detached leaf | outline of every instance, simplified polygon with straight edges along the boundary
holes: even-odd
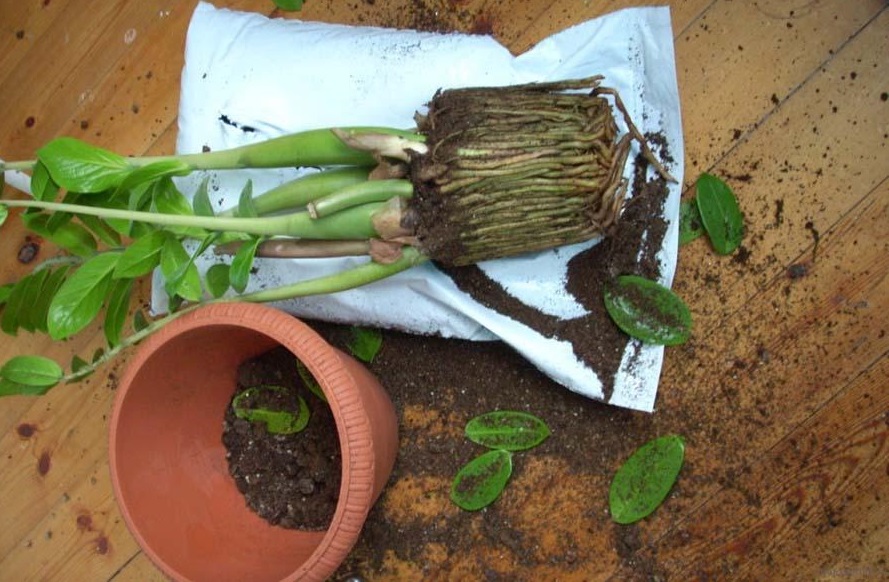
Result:
[[[461,468],[457,474],[452,484],[450,496],[451,500],[464,510],[475,511],[485,507],[497,499],[505,487],[512,473],[512,453],[505,450],[492,450],[479,456]]]
[[[328,402],[327,398],[319,384],[303,362],[298,359],[296,361],[298,375],[299,375],[305,387],[317,397],[324,402]]]
[[[684,200],[680,203],[679,222],[679,245],[685,245],[705,234],[703,228],[699,211],[695,200]]]
[[[266,385],[249,388],[238,394],[231,403],[236,417],[253,422],[264,422],[268,432],[274,434],[292,434],[302,431],[307,425],[310,418],[310,411],[306,402],[302,397],[298,396],[298,410],[296,414],[286,411],[261,408],[252,408],[242,405],[243,401],[254,397],[258,392],[266,390],[280,392],[284,391],[283,387]]]
[[[383,340],[381,330],[374,328],[367,328],[352,326],[352,333],[353,338],[348,347],[351,353],[357,358],[367,363],[372,363],[381,348]]]
[[[527,450],[541,444],[550,434],[550,430],[542,420],[533,415],[518,411],[495,411],[475,417],[468,422],[465,428],[465,434],[471,441],[489,448],[513,451]]]
[[[677,478],[684,459],[684,440],[680,437],[673,434],[652,440],[635,451],[616,472],[611,485],[609,495],[610,512],[614,521],[621,524],[633,523],[651,514],[666,498]]]
[[[620,276],[605,287],[604,298],[606,310],[617,325],[627,334],[648,343],[663,345],[677,345],[686,341],[691,335],[692,321],[690,311],[683,301],[670,290],[654,281],[633,275]]]
[[[239,248],[232,260],[231,267],[229,272],[230,284],[233,289],[238,293],[242,293],[246,290],[253,265],[256,252],[262,238],[254,237],[242,244]]]
[[[0,377],[20,385],[39,387],[52,387],[60,381],[64,374],[60,366],[51,359],[39,356],[17,356],[6,362],[0,369]]]
[[[715,250],[719,253],[725,255],[731,254],[741,243],[744,232],[744,221],[736,197],[727,184],[715,176],[705,173],[698,178],[697,185],[697,206],[700,213],[702,224]]]
[[[50,336],[57,340],[68,338],[85,328],[98,314],[102,306],[110,283],[112,274],[120,256],[121,252],[108,252],[97,255],[88,260],[81,266],[65,281],[52,301],[48,312],[47,323]]]
[[[51,141],[37,151],[38,160],[43,163],[56,183],[69,191],[87,193],[95,193],[117,187],[132,170],[125,158],[115,153],[69,137],[62,137]]]

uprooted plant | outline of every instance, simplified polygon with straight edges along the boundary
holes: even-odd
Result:
[[[20,281],[0,288],[0,302],[5,303],[0,328],[13,335],[20,329],[43,332],[58,340],[73,336],[94,320],[105,306],[104,329],[109,348],[88,361],[75,356],[67,373],[54,361],[38,356],[17,356],[0,367],[0,394],[41,394],[58,383],[78,380],[122,350],[202,303],[227,300],[262,302],[341,291],[377,281],[430,259],[454,267],[607,236],[616,225],[627,190],[623,172],[633,140],[658,172],[669,177],[629,117],[618,95],[596,78],[495,88],[476,88],[441,91],[432,98],[425,115],[418,115],[416,132],[374,127],[335,128],[302,132],[228,150],[155,157],[125,157],[71,138],[58,138],[38,150],[36,160],[0,165],[0,170],[30,170],[33,200],[4,200],[0,206],[0,223],[10,208],[22,207],[25,226],[69,253],[46,260]],[[189,202],[172,180],[196,171],[280,167],[318,167],[324,169],[254,197],[248,181],[235,208],[216,213],[210,201],[206,179]],[[370,260],[338,274],[255,291],[246,290],[255,257],[359,256]],[[137,311],[133,335],[124,336],[133,281],[159,267],[165,278],[171,313],[150,323]],[[219,254],[233,254],[231,261],[212,266],[202,280],[194,261],[212,248]],[[620,136],[609,97],[622,115],[629,131]]]

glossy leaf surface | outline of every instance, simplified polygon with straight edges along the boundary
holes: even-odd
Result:
[[[452,484],[450,496],[452,501],[464,510],[475,511],[483,508],[490,504],[498,498],[508,482],[512,472],[512,453],[505,450],[500,449],[489,451],[477,457],[462,467],[456,476]]]
[[[604,295],[605,307],[614,322],[627,334],[648,343],[663,345],[676,345],[684,342],[691,336],[692,322],[690,311],[683,301],[669,289],[652,280],[633,275],[624,275],[606,285]]]
[[[724,255],[731,254],[741,243],[744,232],[744,221],[736,197],[727,184],[715,176],[704,173],[698,178],[696,200],[702,224],[715,250],[719,253]]]
[[[616,523],[627,524],[636,522],[651,514],[666,498],[677,478],[684,460],[684,441],[680,436],[668,435],[650,441],[635,451],[616,472],[609,491],[609,502],[612,518]]]
[[[532,448],[543,442],[551,434],[548,426],[540,419],[533,415],[518,411],[495,411],[475,417],[468,422],[465,428],[466,437],[478,444],[494,449],[502,449],[512,451],[519,451]]]

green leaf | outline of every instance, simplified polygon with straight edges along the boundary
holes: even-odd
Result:
[[[16,356],[5,363],[0,369],[0,377],[15,383],[27,386],[44,387],[51,387],[58,383],[62,378],[64,374],[60,366],[51,359],[39,356]]]
[[[141,185],[150,183],[167,177],[188,175],[192,169],[186,162],[178,159],[170,159],[151,163],[137,168],[131,171],[121,183],[118,187],[118,191],[128,191]]]
[[[237,417],[252,422],[264,422],[268,432],[274,434],[292,434],[302,431],[307,425],[310,418],[310,411],[306,402],[302,397],[297,396],[298,404],[298,410],[296,414],[288,411],[259,408],[249,408],[241,403],[246,399],[252,399],[260,392],[265,390],[279,392],[285,392],[284,388],[277,386],[264,385],[249,388],[241,392],[233,399],[232,406]]]
[[[74,355],[70,367],[73,374],[79,374],[91,366],[90,364],[77,355]]]
[[[137,310],[133,316],[133,330],[137,333],[141,332],[149,326],[149,323],[144,314],[141,310]]]
[[[616,472],[611,485],[609,495],[610,512],[614,521],[621,524],[633,523],[651,514],[666,498],[677,478],[684,460],[684,441],[680,436],[668,435],[650,441],[635,451]]]
[[[690,311],[683,301],[669,289],[654,281],[633,275],[625,275],[618,278],[605,286],[604,297],[606,309],[614,322],[627,334],[648,343],[663,345],[677,345],[686,341],[691,335],[692,321]]]
[[[14,283],[9,293],[4,310],[0,319],[0,328],[4,333],[15,336],[21,325],[21,321],[27,309],[26,305],[30,298],[27,293],[29,292],[29,286],[33,279],[33,273],[26,276]]]
[[[679,244],[684,245],[689,243],[703,235],[704,231],[702,226],[700,214],[695,200],[684,200],[680,203],[679,222]]]
[[[42,287],[37,296],[33,306],[33,322],[36,331],[47,333],[48,329],[47,319],[49,307],[52,300],[58,292],[64,282],[70,268],[66,266],[57,269],[51,273]]]
[[[350,352],[357,358],[368,363],[372,363],[382,346],[382,332],[378,329],[352,326],[352,340],[348,345]]]
[[[202,181],[193,197],[192,202],[193,211],[195,215],[200,216],[213,217],[215,214],[212,203],[209,197],[209,177],[205,177]]]
[[[65,216],[66,214],[51,215],[40,213],[26,213],[21,218],[28,229],[40,235],[48,240],[78,256],[85,257],[93,256],[98,248],[94,237],[84,226],[70,221],[71,215],[65,220],[56,221],[55,228],[51,227],[49,223],[57,216]]]
[[[249,279],[253,265],[255,255],[262,238],[258,237],[254,237],[249,240],[244,242],[239,248],[232,260],[231,267],[229,274],[230,282],[231,287],[238,293],[243,293],[248,285]]]
[[[58,195],[59,189],[59,185],[55,183],[50,175],[48,170],[42,162],[38,161],[33,168],[30,183],[30,187],[32,195],[36,200],[45,201],[54,201]]]
[[[53,386],[34,386],[22,384],[0,377],[0,397],[6,396],[19,395],[39,396],[45,394]]]
[[[34,332],[41,324],[40,319],[40,315],[35,308],[36,304],[36,299],[40,297],[41,291],[50,273],[47,269],[43,269],[34,272],[29,276],[27,284],[22,292],[25,299],[21,305],[19,313],[19,324],[21,328],[29,332]]]
[[[96,236],[100,240],[106,245],[113,247],[121,245],[121,236],[104,221],[98,217],[89,215],[78,215],[78,220]]]
[[[328,402],[327,398],[319,384],[315,378],[308,369],[303,362],[298,359],[296,361],[297,371],[305,387],[314,395],[324,402]]]
[[[744,221],[736,197],[727,184],[715,176],[705,173],[698,178],[696,200],[702,224],[715,250],[719,253],[725,255],[730,254],[740,245],[744,232]]]
[[[52,338],[58,340],[67,338],[77,333],[87,326],[99,313],[107,293],[113,272],[120,257],[121,252],[108,252],[97,255],[83,263],[63,284],[51,303],[48,313],[47,321],[49,333]]]
[[[112,283],[105,315],[103,329],[105,336],[109,346],[113,347],[120,344],[121,336],[129,309],[130,298],[133,282],[131,279],[120,279]]]
[[[518,411],[495,411],[480,415],[470,420],[465,427],[465,435],[472,441],[488,448],[515,451],[527,450],[540,444],[551,434],[547,425],[540,419],[533,415]]]
[[[161,231],[152,231],[134,242],[124,250],[115,269],[113,276],[116,279],[141,277],[149,273],[160,264],[162,250],[167,240],[171,238],[171,234]]]
[[[198,270],[191,258],[180,241],[174,237],[167,237],[161,252],[160,268],[165,280],[165,290],[170,297],[178,296],[189,301],[196,301],[200,300],[202,292],[200,277]]]
[[[207,290],[213,298],[220,298],[227,292],[230,286],[229,279],[230,265],[223,263],[219,263],[211,266],[207,271],[205,277],[205,282]]]
[[[0,286],[0,306],[4,305],[8,300],[14,285],[13,283],[3,284],[5,285]]]
[[[97,242],[91,232],[81,224],[69,222],[60,226],[47,237],[50,241],[59,246],[78,256],[85,257],[89,257],[95,254],[98,248]]]
[[[95,193],[117,187],[131,171],[131,167],[123,156],[70,137],[61,137],[49,142],[37,152],[38,160],[45,165],[54,181],[62,187],[72,192]]]
[[[505,487],[512,473],[512,453],[505,450],[499,449],[486,452],[462,467],[456,475],[451,487],[450,497],[452,501],[464,510],[475,511],[485,507],[497,499]]]
[[[93,355],[92,360],[92,364],[96,364],[105,354],[105,349],[100,347],[96,349]]]
[[[297,11],[301,10],[305,0],[274,0],[275,5],[281,10],[290,11]]]
[[[253,198],[253,190],[252,181],[248,180],[242,190],[239,197],[237,217],[249,218],[257,217],[258,213],[255,206]]]
[[[151,211],[159,213],[186,216],[194,216],[190,202],[178,189],[170,178],[163,178],[152,185],[151,191],[152,199]],[[185,226],[165,226],[165,230],[183,237],[199,239],[206,235],[206,231],[198,228]]]
[[[0,204],[0,226],[2,226],[5,222],[8,217],[9,211],[8,212],[8,207],[5,205]]]

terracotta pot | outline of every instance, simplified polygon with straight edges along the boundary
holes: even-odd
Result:
[[[329,345],[305,324],[282,311],[259,305],[235,303],[208,305],[182,317],[146,340],[130,360],[116,396],[110,430],[110,464],[114,491],[126,523],[143,550],[162,571],[177,581],[270,581],[323,580],[333,573],[354,545],[368,513],[391,473],[397,450],[397,420],[392,403],[376,379],[357,361]],[[335,416],[343,461],[339,502],[327,531],[298,531],[271,526],[249,509],[230,476],[221,439],[224,412],[234,392],[237,368],[242,362],[282,344],[307,365],[323,389]]]

